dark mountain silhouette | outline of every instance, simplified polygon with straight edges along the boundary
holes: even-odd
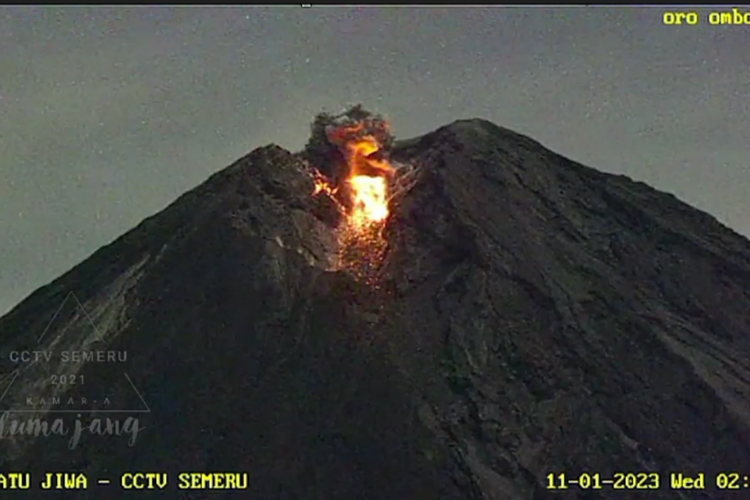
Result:
[[[144,428],[131,448],[126,437],[83,435],[72,450],[67,437],[3,436],[3,471],[32,471],[34,484],[43,472],[80,471],[90,477],[88,491],[45,493],[44,498],[132,498],[136,494],[119,488],[121,472],[169,472],[167,491],[138,491],[139,498],[342,499],[482,499],[727,498],[715,486],[718,473],[750,471],[750,243],[712,218],[669,195],[624,177],[604,174],[561,157],[532,140],[482,120],[464,120],[396,146],[393,159],[420,167],[417,184],[394,201],[384,235],[388,244],[374,287],[345,272],[329,270],[336,249],[326,197],[312,197],[313,182],[299,157],[276,146],[261,147],[220,172],[50,284],[39,289],[0,320],[0,371],[15,379],[0,403],[6,411],[44,398],[49,408],[66,407],[51,397],[71,398],[84,423],[92,418],[137,419]],[[245,491],[177,491],[177,472],[248,472]],[[127,352],[127,361],[87,362],[79,371],[55,357],[35,363],[13,363],[10,352],[85,350]],[[619,491],[605,481],[617,473],[660,473],[661,486],[653,491]],[[547,490],[548,474],[577,479],[581,473],[600,474],[601,489]],[[705,474],[706,490],[671,490],[669,473]],[[85,381],[66,389],[45,382],[53,374],[76,374]],[[631,488],[653,484],[646,475],[621,482]],[[62,418],[72,426],[77,414],[47,414],[44,419]],[[94,408],[131,412],[87,414]],[[110,478],[111,485],[95,485],[97,478]]]

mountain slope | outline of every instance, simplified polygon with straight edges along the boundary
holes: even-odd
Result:
[[[84,436],[71,451],[67,437],[3,438],[4,469],[41,472],[73,470],[119,482],[119,473],[135,470],[170,472],[169,493],[143,492],[144,498],[178,498],[176,474],[183,471],[247,471],[249,478],[245,492],[214,492],[214,498],[475,499],[613,498],[637,493],[604,489],[547,491],[547,475],[652,471],[661,473],[661,487],[648,498],[676,498],[669,486],[669,472],[707,473],[707,491],[681,492],[682,498],[724,498],[713,487],[715,473],[735,470],[750,459],[750,246],[747,240],[673,197],[626,178],[603,174],[556,155],[532,140],[482,120],[464,120],[398,146],[394,158],[421,168],[416,186],[394,202],[385,232],[388,246],[375,286],[359,282],[345,271],[330,271],[337,249],[325,197],[312,197],[313,181],[298,158],[275,145],[255,150],[33,295],[0,320],[2,352],[105,349],[127,354],[127,361],[71,365],[55,360],[26,365],[1,403],[14,410],[31,395],[64,394],[80,409],[103,408],[102,393],[120,409],[148,408],[150,413],[112,414],[114,418],[137,417],[144,429],[130,447],[125,436]],[[65,390],[38,384],[51,373],[82,374],[87,383]],[[76,498],[128,496],[115,484],[76,493]],[[12,373],[17,365],[3,355],[0,372]]]

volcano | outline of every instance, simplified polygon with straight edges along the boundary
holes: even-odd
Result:
[[[2,486],[9,489],[11,472],[31,474],[29,498],[40,498],[39,484],[49,472],[76,472],[78,491],[46,491],[43,498],[132,498],[137,487],[139,498],[477,500],[650,498],[719,499],[735,493],[721,488],[742,487],[750,455],[750,243],[709,216],[669,195],[623,176],[605,174],[562,157],[529,138],[480,119],[457,121],[426,135],[394,144],[389,162],[412,166],[412,180],[391,191],[386,218],[378,221],[378,244],[363,236],[341,237],[341,215],[333,196],[320,192],[309,163],[276,145],[258,148],[34,293],[0,320],[0,370],[3,374]],[[367,281],[340,260],[347,248],[350,262],[370,257]],[[165,473],[166,486],[130,475],[136,473]],[[49,425],[48,432],[18,427],[33,418]],[[76,424],[85,429],[74,441]]]

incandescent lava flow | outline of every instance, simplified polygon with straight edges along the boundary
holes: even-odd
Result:
[[[362,230],[384,222],[388,216],[388,188],[390,177],[394,170],[390,162],[377,156],[383,153],[382,146],[374,136],[365,133],[365,124],[360,122],[352,125],[330,126],[327,131],[327,136],[330,143],[338,147],[344,156],[346,163],[345,192],[348,192],[350,205],[349,221],[355,229]]]
[[[339,267],[351,271],[360,278],[372,283],[373,274],[382,259],[386,246],[382,231],[389,214],[389,188],[392,177],[396,170],[386,157],[383,145],[375,133],[370,133],[374,124],[363,121],[350,120],[328,125],[324,131],[329,145],[336,147],[343,158],[343,163],[333,181],[315,171],[315,195],[324,193],[337,201],[344,216],[344,223],[338,228],[339,244]],[[381,131],[387,132],[387,124],[380,119],[375,126]]]

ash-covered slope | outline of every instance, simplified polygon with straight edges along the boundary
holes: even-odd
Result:
[[[92,415],[121,420],[136,416],[143,429],[132,448],[125,437],[83,435],[71,451],[68,437],[3,437],[4,470],[41,472],[75,470],[87,474],[91,482],[76,498],[131,498],[117,484],[123,471],[170,472],[168,490],[138,492],[144,498],[203,498],[208,492],[177,492],[179,472],[247,471],[247,490],[212,492],[211,498],[338,499],[455,499],[634,498],[640,494],[613,490],[612,485],[585,492],[571,484],[566,491],[547,491],[548,473],[599,473],[603,480],[618,472],[659,472],[662,484],[648,498],[725,498],[713,488],[716,473],[738,470],[750,461],[750,243],[705,214],[643,184],[591,170],[552,153],[534,141],[481,120],[460,121],[399,146],[393,158],[420,167],[418,183],[394,204],[384,233],[389,243],[375,287],[357,281],[345,271],[329,271],[336,246],[325,197],[312,197],[313,181],[298,158],[274,145],[254,151],[24,301],[0,321],[1,372],[13,373],[12,352],[103,349],[127,355],[127,360],[73,365],[56,358],[25,364],[1,404],[15,409],[53,393],[76,410],[105,409],[104,396],[116,410],[148,407],[150,413]],[[673,491],[669,483],[669,473],[706,474],[706,491]],[[86,383],[64,390],[44,377],[61,373],[83,375]],[[113,480],[109,487],[93,484],[99,476]]]

